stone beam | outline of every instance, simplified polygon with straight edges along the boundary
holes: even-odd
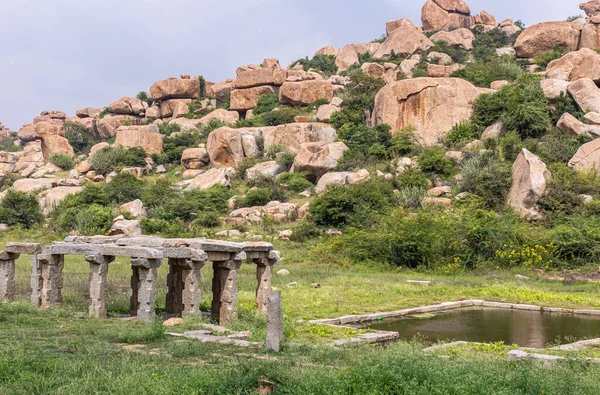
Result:
[[[38,272],[40,275],[41,288],[40,286],[40,306],[43,308],[48,308],[58,304],[62,303],[62,296],[63,280],[62,273],[64,266],[64,255],[59,255],[39,254],[37,263],[39,267]]]
[[[114,261],[115,257],[98,255],[88,255],[84,257],[90,264],[89,292],[90,298],[89,315],[96,318],[107,318],[107,313],[106,303],[107,297],[107,281],[108,267],[110,262]]]
[[[6,244],[5,251],[11,253],[30,255],[34,255],[42,253],[42,247],[40,243],[30,243],[14,242],[10,242]]]
[[[119,246],[115,244],[108,244],[106,245],[100,245],[99,250],[101,255],[112,256],[119,256],[137,258],[143,258],[149,260],[163,259],[163,254],[159,250],[145,247],[127,246]]]
[[[4,302],[14,301],[15,294],[16,290],[15,275],[15,262],[14,258],[9,260],[0,260],[0,303],[6,303]]]
[[[157,268],[162,264],[162,259],[132,258],[131,263],[133,272],[131,284],[132,286],[132,294],[130,308],[132,315],[136,315],[141,322],[152,322],[155,317],[155,312],[154,307],[156,299],[157,285]]]

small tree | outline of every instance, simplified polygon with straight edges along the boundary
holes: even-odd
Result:
[[[41,223],[44,219],[38,199],[35,195],[10,190],[0,204],[0,222],[13,226],[20,225],[30,229],[33,225]]]

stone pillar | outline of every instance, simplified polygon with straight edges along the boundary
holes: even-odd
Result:
[[[183,287],[181,279],[181,263],[182,259],[170,258],[168,259],[169,271],[167,278],[167,286],[168,290],[166,296],[165,311],[170,314],[181,315],[183,310],[182,303],[182,295]]]
[[[31,255],[31,274],[30,278],[31,290],[31,304],[37,307],[41,307],[41,291],[43,282],[41,268],[38,259],[38,255]]]
[[[267,314],[268,297],[272,292],[272,288],[273,266],[277,264],[281,257],[281,254],[277,251],[271,251],[267,258],[257,258],[252,260],[257,266],[257,270],[256,275],[258,284],[256,293],[257,313]]]
[[[245,253],[241,253],[236,256],[234,260],[226,261],[217,261],[213,262],[214,275],[212,288],[213,292],[213,299],[211,312],[214,320],[218,320],[221,326],[226,326],[237,317],[237,306],[236,306],[238,294],[237,281],[239,269],[245,256],[240,256]]]
[[[110,262],[114,261],[115,257],[111,256],[93,255],[85,256],[85,258],[90,264],[89,290],[90,298],[89,315],[96,318],[106,318],[107,316],[106,302],[107,296],[107,281],[108,267]]]
[[[265,345],[267,349],[277,352],[279,352],[281,348],[281,342],[283,339],[283,323],[282,304],[281,291],[278,291],[268,296],[267,328],[266,341]]]
[[[4,302],[14,301],[15,294],[16,290],[15,277],[15,259],[6,259],[0,260],[0,303],[6,303]],[[11,255],[7,253],[3,254]]]
[[[195,261],[187,260],[182,268],[181,273],[181,277],[183,286],[182,297],[181,296],[183,310],[181,315],[195,315],[200,313],[201,295],[201,269],[205,266],[205,261]]]
[[[56,255],[42,254],[38,256],[38,263],[41,274],[40,302],[40,306],[44,308],[48,308],[58,304],[62,303],[62,296],[63,280],[62,273],[64,266],[64,255]]]
[[[132,292],[131,307],[135,304],[136,309],[135,314],[141,322],[153,322],[155,315],[154,306],[156,301],[157,279],[157,268],[162,264],[162,259],[132,258],[131,262],[134,273],[132,277],[132,286],[136,285]],[[134,304],[134,296],[136,300]]]

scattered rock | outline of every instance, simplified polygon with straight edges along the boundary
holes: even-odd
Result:
[[[542,218],[536,205],[543,195],[546,189],[547,183],[550,179],[552,175],[544,163],[538,157],[527,150],[523,149],[517,158],[512,169],[513,179],[513,183],[509,193],[507,204],[511,207],[518,213],[523,216],[533,220]]]
[[[284,269],[280,269],[282,270],[277,271],[277,275],[282,276],[289,276],[291,274],[288,270]]]

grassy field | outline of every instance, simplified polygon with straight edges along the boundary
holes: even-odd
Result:
[[[423,354],[420,341],[401,342],[383,350],[380,346],[367,346],[346,350],[314,345],[328,343],[344,334],[305,323],[310,319],[389,310],[468,298],[579,308],[600,308],[600,287],[595,283],[580,281],[553,281],[544,275],[523,271],[531,280],[515,279],[516,272],[491,270],[449,274],[363,267],[349,267],[331,257],[315,255],[310,245],[286,242],[274,242],[285,258],[279,267],[290,271],[290,276],[275,276],[274,285],[283,292],[286,344],[281,354],[270,354],[259,348],[241,349],[165,336],[161,324],[149,325],[119,319],[97,320],[86,317],[89,267],[82,257],[66,259],[64,305],[50,311],[40,311],[28,306],[30,262],[24,257],[17,262],[18,299],[15,303],[0,306],[0,394],[29,393],[205,393],[209,394],[256,393],[261,377],[274,382],[276,393],[366,393],[441,393],[445,394],[488,393],[509,394],[598,393],[600,367],[589,364],[574,354],[575,360],[550,366],[533,363],[506,362],[506,349],[501,347],[479,348],[467,347],[455,352],[438,355]],[[254,315],[255,267],[244,264],[239,281],[239,300],[240,318],[232,328],[252,331],[252,341],[264,340],[264,319]],[[110,264],[108,313],[116,317],[128,311],[130,266],[125,259]],[[208,265],[202,271],[203,311],[210,306],[211,271]],[[167,267],[160,268],[157,309],[164,307]],[[8,234],[4,239],[49,241],[50,234]],[[206,320],[191,317],[176,331],[199,328]],[[407,284],[408,279],[431,280],[431,286]],[[314,283],[320,284],[319,288],[310,287]]]

